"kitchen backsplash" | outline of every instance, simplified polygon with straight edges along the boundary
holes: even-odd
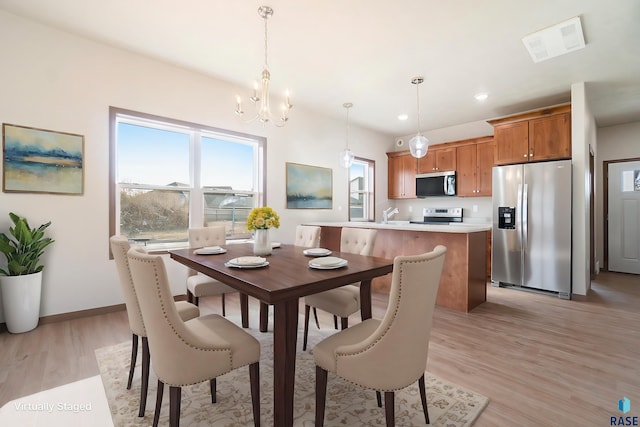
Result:
[[[399,220],[422,220],[422,209],[426,207],[434,207],[438,208],[451,207],[463,207],[463,221],[475,223],[491,223],[492,219],[492,201],[491,197],[432,197],[423,199],[401,200],[389,201],[389,206],[394,206],[399,209],[399,213],[392,219]]]

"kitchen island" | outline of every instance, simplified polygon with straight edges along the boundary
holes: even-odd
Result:
[[[486,254],[487,234],[491,227],[483,224],[437,225],[411,224],[407,221],[391,221],[386,224],[367,222],[316,222],[307,224],[321,226],[321,247],[338,251],[340,246],[340,236],[342,227],[372,228],[378,230],[373,255],[391,259],[399,255],[413,255],[431,251],[436,245],[445,245],[447,249],[437,297],[436,305],[463,312],[468,312],[486,300],[486,270],[487,258]],[[374,279],[371,289],[381,292],[388,292],[391,284],[391,275]]]

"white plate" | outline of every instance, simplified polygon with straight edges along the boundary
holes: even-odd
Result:
[[[265,264],[266,258],[255,256],[244,256],[235,258],[228,261],[227,264],[231,264],[235,266],[245,267],[249,266],[261,266]]]
[[[200,248],[195,250],[194,253],[200,255],[205,255],[222,254],[228,252],[223,248],[219,246],[213,246],[211,247],[206,247]]]
[[[308,248],[303,251],[303,254],[309,256],[327,256],[329,255],[333,252],[329,250],[324,248]]]
[[[332,269],[344,267],[348,264],[348,261],[337,257],[327,257],[323,258],[317,258],[309,261],[309,267],[319,269]]]
[[[225,266],[233,268],[246,269],[251,269],[264,267],[269,265],[268,261],[263,262],[265,263],[250,265],[242,265],[234,264],[229,261],[225,263]]]

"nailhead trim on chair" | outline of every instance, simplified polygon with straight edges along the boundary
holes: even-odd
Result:
[[[213,349],[197,347],[185,341],[178,333],[168,319],[166,307],[162,301],[161,294],[161,290],[159,284],[159,273],[157,269],[157,265],[152,260],[138,259],[141,261],[154,264],[154,274],[156,286],[156,291],[158,298],[161,303],[161,306],[165,321],[169,324],[176,337],[186,345],[191,348],[202,351],[211,351],[216,352],[221,351],[225,351],[229,353],[229,365],[233,366],[233,360],[230,348],[220,349]],[[166,385],[180,387],[201,383],[202,381],[192,383],[174,384],[165,383]],[[233,367],[217,376],[220,376],[232,371]]]
[[[336,351],[334,356],[336,365],[337,367],[337,362],[338,356],[348,356],[357,355],[365,352],[376,345],[376,344],[382,340],[389,330],[398,312],[399,306],[398,304],[402,293],[403,280],[403,269],[405,264],[412,263],[428,262],[432,261],[430,258],[429,260],[413,261],[404,261],[401,266],[399,276],[398,296],[395,307],[393,309],[393,317],[389,323],[389,325],[378,338],[378,339],[365,348],[355,353],[341,353]],[[419,377],[405,386],[392,389],[382,389],[378,391],[396,391],[404,389],[419,379]],[[348,382],[367,389],[368,387],[353,381],[343,378]]]

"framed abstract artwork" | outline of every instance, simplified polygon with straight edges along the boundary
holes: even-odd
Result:
[[[332,169],[293,163],[286,163],[286,207],[289,209],[332,209]]]
[[[16,192],[62,194],[83,195],[84,171],[84,136],[75,134],[39,129],[8,124],[3,124],[3,192]]]

